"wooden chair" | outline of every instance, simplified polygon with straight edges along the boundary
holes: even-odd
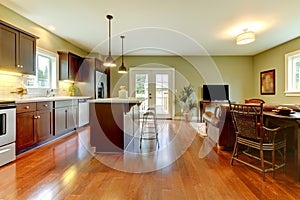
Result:
[[[284,131],[282,131],[280,127],[272,128],[268,128],[264,126],[263,119],[263,103],[257,104],[231,104],[229,101],[231,115],[235,130],[236,134],[236,140],[233,152],[231,161],[231,165],[233,165],[234,160],[240,162],[256,169],[262,172],[263,176],[263,180],[265,180],[265,172],[273,172],[273,177],[275,177],[275,170],[282,168],[285,170],[286,154],[286,135]],[[275,153],[276,151],[280,153],[282,160],[279,165],[276,163],[276,159]],[[265,160],[265,152],[267,151],[271,152],[271,161]],[[260,165],[254,163],[252,158],[256,159],[260,161]],[[248,155],[245,157],[241,158],[238,156],[242,154]],[[268,169],[265,164],[270,165]],[[253,149],[259,150],[258,152],[254,150]],[[240,147],[244,145],[244,148]]]
[[[247,103],[254,104],[252,103],[256,104],[265,103],[265,101],[261,99],[255,98],[251,99],[245,99],[245,104],[249,104]]]

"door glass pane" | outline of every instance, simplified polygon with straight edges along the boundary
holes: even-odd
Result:
[[[168,114],[169,112],[169,79],[168,74],[156,74],[156,110],[157,114]]]
[[[145,69],[131,69],[129,74],[130,80],[130,86],[129,90],[130,94],[135,96],[136,98],[144,100],[139,107],[142,115],[149,107],[155,107],[156,111],[156,117],[160,119],[169,118],[173,117],[173,113],[172,111],[174,106],[173,103],[173,94],[172,92],[174,88],[173,83],[173,70],[164,70],[153,68],[149,68]]]
[[[136,88],[135,93],[135,97],[139,99],[147,99],[148,97],[148,74],[136,74],[135,78]],[[147,107],[148,109],[148,101],[143,101],[142,106],[141,104],[140,108],[143,112]]]

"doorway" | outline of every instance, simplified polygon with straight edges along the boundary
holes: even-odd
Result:
[[[159,118],[169,119],[174,117],[174,84],[174,68],[141,68],[138,67],[130,69],[129,74],[129,78],[130,82],[129,89],[130,95],[140,99],[145,99],[141,106],[141,111],[143,111],[150,107],[155,107],[156,111],[156,116]]]

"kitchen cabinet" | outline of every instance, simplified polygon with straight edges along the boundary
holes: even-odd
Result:
[[[6,70],[4,69],[16,71],[15,70],[18,63],[17,60],[18,53],[16,48],[18,43],[18,34],[19,32],[15,30],[0,24],[0,41],[1,39],[0,48],[0,64],[1,70]]]
[[[36,104],[34,103],[30,103],[32,104],[17,104],[16,125],[16,151],[18,152],[22,150],[35,144],[37,140],[36,141],[35,126],[35,116]]]
[[[53,101],[43,102],[21,103],[18,103],[16,107],[16,113],[17,111],[16,120],[16,151],[19,152],[40,142],[44,141],[49,138],[53,136]]]
[[[37,124],[36,122],[37,128],[36,126],[37,132],[36,130],[37,136],[37,142],[41,142],[53,136],[53,102],[51,101],[49,102],[38,102],[37,105]]]
[[[36,39],[32,37],[22,33],[20,33],[19,36],[19,67],[21,68],[21,72],[27,74],[35,75],[36,73]]]
[[[79,56],[70,52],[66,52],[58,51],[59,57],[59,80],[63,80],[80,81],[81,77],[80,77],[78,72],[80,67],[83,60],[84,59]]]
[[[55,135],[59,135],[75,129],[77,128],[78,120],[78,100],[63,100],[59,101],[55,101],[54,112],[55,117],[54,115],[55,122],[54,124],[55,128]]]
[[[89,96],[93,98],[97,98],[96,93],[97,89],[97,85],[96,81],[97,81],[96,77],[96,73],[99,72],[106,73],[106,70],[104,66],[102,61],[96,58],[85,58],[81,65],[79,72],[80,76],[81,74],[81,79],[79,79],[85,83],[83,84],[79,84],[77,85],[80,90],[82,96]],[[109,92],[110,91],[106,90],[106,95],[107,93],[109,97]],[[108,87],[109,83],[107,80],[107,85]]]
[[[36,41],[37,37],[28,33],[24,32],[17,28],[5,23],[2,21],[0,21],[0,69],[2,70],[14,72],[18,72],[26,74],[30,74],[35,75],[36,70],[35,69],[36,63],[35,59],[36,55]]]

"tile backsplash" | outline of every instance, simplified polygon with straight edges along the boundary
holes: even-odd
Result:
[[[17,94],[15,94],[10,93],[15,90],[15,89],[20,83],[20,81],[22,77],[18,76],[2,74],[0,74],[0,97],[3,98],[12,98]]]
[[[14,75],[2,74],[0,72],[0,99],[3,98],[7,99],[8,98],[18,98],[18,95],[15,93],[11,93],[17,90],[15,89],[22,84],[23,77],[21,76]],[[68,89],[71,84],[70,83],[60,82],[59,80],[58,85],[58,89],[54,89],[54,92],[56,96],[68,96],[69,94]],[[23,96],[25,97],[29,97],[46,96],[47,90],[47,88],[27,88],[27,94]]]

